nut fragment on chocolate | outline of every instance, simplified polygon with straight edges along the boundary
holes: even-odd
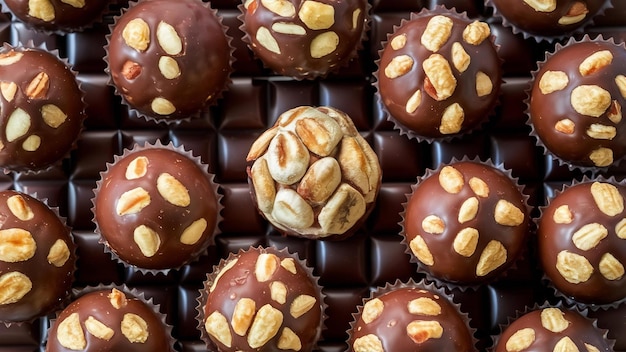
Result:
[[[443,8],[438,8],[431,11],[425,11],[411,16],[410,20],[404,22],[389,35],[378,65],[378,93],[392,120],[396,123],[396,127],[410,136],[427,139],[442,138],[459,135],[477,128],[491,112],[498,98],[501,75],[500,60],[491,38],[491,31],[486,23],[470,20],[465,16]]]
[[[118,258],[127,264],[148,270],[165,270],[178,267],[198,257],[207,246],[213,242],[213,236],[216,231],[220,208],[217,187],[213,182],[212,178],[198,161],[182,150],[159,145],[154,147],[137,148],[116,159],[102,175],[94,200],[94,220],[108,249]]]
[[[321,334],[324,305],[321,290],[310,268],[305,267],[301,261],[297,261],[284,250],[280,251],[270,247],[266,248],[259,247],[240,251],[221,262],[209,276],[201,293],[198,317],[203,338],[208,343],[215,344],[220,351],[238,351],[255,349],[276,351],[294,349],[298,351],[309,351],[315,346]]]
[[[34,29],[42,31],[62,33],[77,32],[81,32],[90,27],[96,22],[100,21],[110,2],[109,0],[6,0],[4,3],[8,11],[27,26]]]
[[[377,196],[382,176],[378,158],[369,145],[360,135],[349,116],[339,110],[329,107],[315,107],[302,106],[290,110],[280,115],[275,125],[263,133],[251,146],[247,159],[252,165],[247,168],[252,193],[258,209],[267,220],[282,232],[292,235],[314,238],[344,237],[353,234],[372,208]]]
[[[59,307],[60,303],[69,296],[76,268],[75,245],[70,231],[58,214],[44,203],[29,195],[15,191],[5,190],[0,193],[0,214],[2,214],[2,229],[0,229],[0,321],[5,323],[28,322],[50,313]]]
[[[538,226],[538,237],[539,253],[543,268],[548,278],[561,293],[579,302],[587,304],[609,304],[626,298],[624,267],[626,263],[626,246],[624,242],[622,229],[626,215],[624,211],[624,199],[626,195],[626,187],[620,183],[601,179],[571,184],[554,197],[543,211]]]
[[[449,282],[465,285],[474,285],[492,280],[508,269],[520,256],[525,247],[529,228],[529,216],[525,198],[514,180],[506,173],[491,165],[474,161],[458,161],[444,166],[439,170],[428,174],[418,181],[404,206],[402,235],[407,246],[407,251],[420,267],[434,277]]]

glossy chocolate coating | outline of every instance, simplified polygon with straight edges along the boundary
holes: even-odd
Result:
[[[477,45],[466,42],[463,37],[464,30],[473,21],[454,12],[442,8],[438,8],[430,12],[417,15],[404,22],[389,37],[381,54],[376,75],[378,79],[379,97],[390,114],[390,118],[400,124],[403,130],[408,130],[412,134],[426,138],[441,138],[461,134],[479,127],[488,117],[497,101],[502,72],[501,71],[501,62],[490,36]],[[442,55],[447,61],[456,80],[455,87],[451,96],[443,100],[435,98],[434,89],[427,76],[422,64],[436,54]],[[452,20],[452,27],[449,37],[435,53],[422,44],[422,36],[430,20],[437,15],[442,15]],[[449,132],[441,129],[443,112],[457,102],[463,110],[463,118],[459,131]],[[400,57],[405,54],[413,60],[408,71],[394,78],[388,77],[386,70],[395,58]],[[454,43],[460,43],[469,57],[470,63],[464,71],[457,70],[452,59],[452,50]],[[487,94],[479,96],[476,86],[476,74],[481,71],[488,76],[492,85],[491,91]],[[419,89],[421,96],[421,103],[413,110],[407,108],[409,100]],[[393,49],[392,44],[397,37],[406,36],[406,43],[398,49]]]
[[[149,148],[131,152],[115,163],[103,174],[101,185],[97,190],[94,203],[95,215],[94,219],[108,248],[127,264],[142,268],[155,270],[177,268],[200,255],[213,240],[214,231],[217,225],[218,213],[218,202],[215,187],[206,171],[201,169],[197,162],[176,151],[164,148]],[[176,205],[165,199],[157,188],[157,180],[166,173],[174,177],[185,188],[189,195],[189,205]],[[149,204],[138,212],[119,215],[117,207],[123,194],[138,187],[143,188],[150,196]],[[161,240],[158,249],[152,256],[145,256],[133,238],[135,229],[143,224],[156,232]],[[195,243],[187,244],[181,243],[181,236],[192,224],[202,219],[206,220],[206,227]],[[141,157],[146,158],[148,165],[146,175],[133,179],[127,179],[125,174],[130,163]]]
[[[530,345],[522,351],[552,351],[557,349],[555,347],[560,341],[562,345],[568,338],[574,344],[579,351],[589,351],[589,346],[593,346],[599,351],[613,351],[607,339],[604,337],[603,332],[593,325],[591,320],[586,318],[576,311],[559,308],[546,308],[553,313],[559,313],[563,316],[557,320],[563,319],[569,323],[563,331],[550,331],[557,330],[542,322],[542,314],[548,316],[546,309],[540,309],[529,312],[518,318],[509,325],[505,329],[498,338],[498,342],[494,349],[494,352],[509,352],[506,345],[513,335],[523,329],[532,329],[534,332],[534,339]],[[543,319],[548,323],[548,319]]]
[[[335,71],[354,57],[362,39],[367,13],[367,2],[363,0],[322,0],[316,1],[288,0],[294,11],[286,15],[277,14],[263,5],[263,1],[255,0],[243,7],[243,28],[249,38],[250,48],[262,61],[265,65],[280,75],[291,76],[300,79],[311,79],[326,75],[330,72]],[[316,41],[319,35],[331,35],[335,34],[334,38],[328,39],[328,45],[336,44],[333,50],[322,56],[314,54],[312,47],[317,45]],[[270,50],[266,40],[259,40],[259,29],[267,30],[278,46]],[[307,8],[309,4],[322,4],[335,10],[328,16],[326,10],[314,8],[310,14]],[[276,24],[290,24],[300,34],[291,34],[277,28]],[[327,16],[334,19],[326,24],[320,24],[322,18]]]
[[[174,119],[187,118],[200,112],[205,106],[214,102],[228,83],[231,59],[231,49],[220,19],[207,5],[198,0],[171,1],[167,0],[147,0],[129,8],[117,21],[109,38],[108,55],[108,67],[113,83],[128,105],[144,115],[156,119]],[[142,19],[148,26],[149,32],[148,44],[146,50],[138,50],[128,45],[123,37],[123,32],[127,24],[136,19]],[[166,23],[173,27],[182,45],[180,52],[166,53],[158,38],[157,31],[159,23]],[[170,79],[166,78],[159,67],[160,59],[169,57],[174,60],[179,71],[178,75]],[[169,101],[175,109],[170,113],[155,112],[152,107],[153,100],[160,97]],[[124,65],[134,64],[132,70]]]
[[[42,12],[32,8],[31,1],[25,0],[4,0],[4,2],[11,12],[14,15],[21,21],[34,28],[40,30],[55,32],[73,32],[81,30],[97,21],[109,5],[109,0],[66,1],[58,0],[49,0],[49,9],[46,6],[46,2],[40,2],[39,5],[42,8],[46,7],[46,12]]]
[[[323,305],[320,287],[312,276],[310,269],[303,267],[300,261],[283,251],[268,246],[268,248],[253,248],[240,252],[222,263],[209,277],[203,294],[201,328],[205,329],[206,319],[216,312],[224,316],[230,324],[236,306],[241,299],[248,298],[255,302],[253,317],[243,335],[235,333],[231,324],[227,328],[232,338],[231,346],[227,346],[212,334],[208,335],[219,351],[229,351],[252,350],[247,337],[253,334],[259,334],[254,329],[255,322],[264,320],[258,312],[264,306],[269,305],[282,313],[282,322],[268,341],[261,345],[253,348],[257,351],[279,351],[279,341],[285,330],[290,329],[299,339],[302,351],[311,351],[319,339],[322,327]],[[271,260],[275,269],[267,279],[257,276],[257,262],[260,256],[270,254]],[[291,314],[291,304],[304,295],[314,298],[308,310],[298,317]],[[283,304],[274,294],[272,287],[277,283],[282,283],[286,288]],[[265,321],[264,326],[272,326],[271,322]],[[203,337],[208,331],[203,330]]]
[[[369,301],[376,299],[380,300],[383,304],[382,312],[375,319],[368,323],[364,321],[362,315],[357,316],[356,322],[350,332],[349,351],[363,352],[368,350],[355,347],[363,337],[371,334],[377,337],[381,343],[384,351],[460,351],[475,351],[471,334],[469,330],[467,318],[461,315],[458,308],[449,301],[450,297],[441,294],[430,290],[414,287],[400,287],[381,294],[376,294]],[[417,334],[411,338],[407,332],[407,326],[414,321],[436,322],[441,328],[442,333],[440,337]],[[436,314],[429,310],[409,312],[409,304],[414,300],[431,302],[427,308],[439,307]]]
[[[63,334],[58,327],[70,316],[77,313],[82,331],[72,329],[74,334],[83,334],[86,343],[84,351],[173,351],[172,340],[167,331],[165,325],[155,307],[140,299],[116,289],[99,289],[92,292],[86,293],[78,297],[61,312],[50,329],[46,348],[46,352],[64,352],[75,351],[75,348],[66,348],[59,340],[58,335]],[[122,321],[128,318],[131,313],[144,320],[147,335],[132,342],[127,336],[128,332],[124,330]],[[89,331],[85,321],[89,318],[95,319],[113,331],[111,339],[99,338]],[[112,297],[122,297],[113,305]]]
[[[566,46],[555,52],[540,68],[533,83],[529,105],[530,120],[542,144],[553,154],[564,162],[583,167],[608,166],[603,164],[598,165],[590,159],[591,153],[601,148],[612,150],[612,159],[614,163],[626,155],[626,141],[623,137],[626,133],[626,124],[621,121],[621,107],[619,120],[609,117],[617,112],[616,108],[611,105],[598,117],[579,114],[571,103],[573,90],[581,86],[597,86],[609,93],[612,104],[617,104],[623,107],[626,103],[626,99],[621,93],[616,81],[616,77],[624,74],[622,63],[626,60],[626,50],[623,46],[605,42],[595,41],[593,42],[576,42]],[[611,63],[590,74],[583,76],[579,71],[579,65],[592,54],[606,50],[610,51],[613,57]],[[569,82],[563,89],[547,94],[542,93],[539,87],[541,80],[547,71],[562,71],[569,77]],[[611,138],[590,136],[588,131],[593,125],[601,125],[610,127],[615,129],[615,135]],[[573,120],[574,128],[572,133],[565,133],[558,130],[555,124],[564,119]]]
[[[600,209],[591,192],[594,182],[586,182],[568,187],[549,202],[548,206],[543,210],[538,229],[538,237],[539,253],[544,271],[555,287],[565,295],[581,302],[595,304],[607,304],[626,298],[626,275],[624,275],[624,266],[626,262],[626,242],[623,238],[624,234],[617,231],[622,227],[617,225],[625,218],[624,210],[607,214]],[[557,256],[564,250],[584,257],[594,270],[586,281],[582,278],[570,282],[557,267]],[[575,233],[588,224],[599,224],[607,230],[606,237],[599,240],[597,244],[588,249],[574,243]],[[622,265],[620,277],[607,277],[603,273],[601,262],[603,258],[608,252]],[[607,185],[615,185],[617,191],[615,199],[623,201],[626,196],[626,186],[606,182]],[[563,209],[569,209],[571,222],[563,220],[563,216],[555,216],[555,212],[563,214]],[[574,265],[579,268],[583,265]],[[595,185],[606,184],[602,182]]]
[[[0,231],[0,246],[2,246],[2,259],[0,259],[0,287],[3,291],[3,304],[0,304],[0,322],[18,322],[29,321],[53,312],[69,296],[74,278],[76,263],[75,246],[68,227],[61,220],[55,212],[42,202],[28,195],[14,191],[1,191],[0,196],[0,216],[2,220],[2,225]],[[26,276],[32,284],[32,288],[21,298],[10,302],[5,301],[6,290],[10,291],[10,283],[7,275],[14,272],[18,272]],[[29,232],[34,242],[35,248],[31,257],[12,262],[6,260],[5,256],[18,251],[14,246],[26,246],[27,241],[21,241],[11,235],[12,230],[19,229]],[[64,256],[59,256],[57,261],[50,262],[48,258],[51,248],[58,242],[57,246],[65,246]],[[15,206],[10,207],[9,202],[19,200],[25,210],[30,208],[31,216],[22,216]]]
[[[608,1],[604,0],[556,0],[554,9],[551,11],[538,11],[532,7],[523,0],[490,0],[502,17],[518,30],[528,35],[535,36],[539,38],[548,37],[557,37],[576,30],[588,24],[603,6]],[[566,19],[569,14],[579,16],[583,16],[580,20],[572,23]],[[583,4],[587,11],[585,16],[583,9],[572,9],[573,6],[579,6]],[[565,20],[566,22],[560,24],[558,20]]]
[[[408,244],[418,236],[422,237],[434,259],[433,265],[419,264],[435,277],[442,280],[463,285],[473,285],[491,281],[508,269],[519,257],[526,245],[528,230],[528,216],[524,198],[515,182],[503,172],[490,165],[467,161],[454,163],[450,165],[463,175],[463,186],[457,194],[449,193],[441,186],[440,179],[441,171],[437,172],[419,182],[407,203],[404,218],[404,235]],[[506,250],[506,260],[485,274],[477,275],[477,268],[481,255],[491,241],[498,241]],[[516,226],[498,224],[495,219],[496,206],[500,200],[508,201],[523,213],[523,220]],[[477,245],[469,256],[459,254],[453,244],[461,230],[470,228],[477,230],[478,234]],[[474,217],[461,223],[458,219],[462,205],[470,198],[478,199],[478,208]],[[444,227],[442,234],[427,233],[423,225],[423,220],[432,215],[436,216],[443,221]],[[488,193],[486,197],[477,194],[470,185],[473,178],[481,179],[488,186]]]
[[[75,75],[66,64],[55,55],[41,48],[11,47],[6,44],[0,51],[0,58],[13,63],[0,65],[0,82],[15,83],[15,93],[11,95],[9,86],[0,97],[1,123],[0,141],[3,147],[0,151],[0,165],[8,170],[23,171],[44,169],[58,162],[67,155],[73,146],[80,132],[85,118],[84,109],[83,94],[79,88]],[[46,122],[42,113],[44,107],[56,106],[66,118],[53,123]],[[10,127],[15,132],[7,133],[11,123],[15,127],[20,110],[29,115],[23,119],[29,124],[25,131]],[[36,82],[45,74],[38,89],[28,88],[34,80]]]

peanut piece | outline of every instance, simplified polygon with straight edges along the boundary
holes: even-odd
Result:
[[[422,99],[422,95],[421,90],[417,90],[408,100],[405,108],[406,112],[411,114],[415,112],[421,104]]]
[[[41,99],[45,97],[49,89],[49,76],[44,72],[39,72],[30,82],[25,89],[25,94],[31,99]]]
[[[619,260],[609,253],[605,253],[601,258],[599,265],[599,270],[602,275],[608,280],[614,281],[619,280],[623,277],[625,273],[625,269],[623,264]]]
[[[363,21],[360,21],[360,17],[362,10],[359,8],[358,8],[354,10],[352,16],[352,29],[355,30],[359,27],[359,23]]]
[[[173,176],[168,173],[161,173],[157,179],[157,189],[160,195],[169,203],[179,207],[185,207],[189,206],[191,201],[188,189],[178,180]]]
[[[275,301],[280,304],[284,304],[286,302],[287,292],[287,286],[283,283],[279,281],[275,281],[270,283],[270,293],[271,299]]]
[[[565,336],[559,340],[555,345],[553,351],[556,352],[579,352],[579,350],[575,343],[572,341],[570,337],[566,336]]]
[[[122,194],[118,200],[116,207],[116,213],[121,216],[130,214],[134,214],[140,212],[144,208],[149,205],[151,201],[150,194],[144,189],[140,187],[137,187]]]
[[[57,338],[62,347],[72,350],[84,350],[86,347],[86,341],[82,327],[80,323],[80,318],[78,313],[73,313],[60,322],[57,328]]]
[[[564,25],[569,25],[578,23],[584,20],[587,15],[589,11],[587,8],[585,3],[579,1],[572,4],[566,15],[561,17],[558,21],[559,24]]]
[[[291,17],[295,16],[296,10],[294,6],[291,1],[287,0],[261,0],[261,4],[269,10],[274,13],[282,17]]]
[[[617,223],[615,227],[615,231],[619,239],[626,239],[626,219],[622,219]]]
[[[6,272],[0,276],[0,306],[17,302],[21,300],[25,295],[31,291],[32,287],[32,283],[28,276],[16,271],[12,272]]]
[[[591,194],[598,208],[607,216],[614,216],[624,212],[624,199],[616,186],[608,183],[595,182],[591,184],[590,190]]]
[[[279,338],[278,342],[277,347],[282,350],[289,350],[300,351],[302,348],[302,344],[297,334],[287,327],[285,327],[282,332]]]
[[[433,54],[423,62],[422,66],[426,75],[425,86],[425,91],[434,99],[438,101],[442,101],[453,95],[457,85],[456,79],[452,73],[451,68],[447,60],[441,54]]]
[[[432,17],[429,21],[421,37],[421,44],[427,49],[433,52],[436,52],[446,43],[450,36],[452,31],[453,23],[451,19],[445,16],[438,15]]]
[[[462,174],[452,166],[444,166],[441,170],[439,176],[439,182],[442,188],[447,192],[452,194],[456,194],[460,192],[464,185],[464,179]]]
[[[600,147],[590,153],[589,158],[594,164],[595,166],[600,167],[604,167],[608,166],[612,164],[614,160],[613,155],[613,151],[608,148]]]
[[[465,200],[461,206],[459,210],[458,217],[458,222],[461,224],[474,219],[479,209],[479,202],[476,197],[472,197]]]
[[[546,95],[558,91],[563,90],[569,83],[569,78],[565,72],[561,71],[545,71],[539,81],[539,88],[542,94]]]
[[[159,115],[163,116],[172,114],[176,111],[176,107],[173,104],[173,103],[166,99],[162,97],[155,97],[151,103],[151,107],[152,111]]]
[[[324,115],[318,115],[314,117],[305,117],[295,122],[295,132],[305,146],[312,152],[323,157],[329,156],[341,140],[343,135],[340,125],[334,120]]]
[[[127,61],[123,64],[121,72],[122,76],[128,80],[132,80],[134,79],[140,75],[142,71],[142,66],[139,64],[135,62],[131,61]]]
[[[266,49],[276,54],[280,55],[281,51],[277,41],[272,35],[269,29],[265,27],[260,27],[257,31],[255,37],[259,44]]]
[[[256,349],[263,346],[278,333],[278,331],[283,321],[283,316],[282,312],[268,304],[266,304],[259,309],[250,328],[247,339],[247,341],[251,348]]]
[[[31,119],[29,114],[21,108],[17,108],[10,115],[6,125],[5,135],[8,142],[12,142],[26,134],[30,128],[31,124]]]
[[[426,297],[421,297],[416,299],[411,300],[407,305],[407,310],[412,314],[416,315],[437,316],[441,313],[442,310],[440,305],[434,300],[430,298]]]
[[[70,256],[70,252],[66,242],[58,238],[51,247],[47,256],[47,262],[57,267],[62,267],[66,263]]]
[[[622,97],[626,98],[626,76],[622,75],[619,75],[615,77],[615,83],[617,86],[622,96]]]
[[[568,224],[572,222],[573,220],[573,216],[568,205],[562,205],[555,209],[555,210],[553,214],[553,221],[558,224]]]
[[[278,134],[272,139],[267,150],[266,157],[270,173],[275,181],[282,184],[289,185],[293,184],[300,180],[305,174],[309,165],[310,155],[308,150],[298,136],[294,133],[289,131],[285,131]]]
[[[417,344],[420,344],[430,339],[436,339],[441,338],[443,332],[443,328],[438,321],[431,321],[415,320],[408,324],[406,328],[407,335]]]
[[[19,228],[10,228],[8,229],[0,230],[0,260],[8,263],[12,263],[25,261],[33,257],[37,248],[37,245],[30,232]]]
[[[345,136],[342,140],[339,153],[336,157],[339,162],[344,179],[352,184],[365,197],[367,202],[372,202],[377,189],[377,186],[380,180],[380,168],[377,157],[371,149],[367,142],[358,136],[350,137]]]
[[[17,91],[17,84],[13,82],[0,82],[0,91],[3,97],[9,102],[11,102],[14,98]]]
[[[308,312],[314,307],[317,302],[316,298],[309,295],[302,294],[296,297],[292,302],[290,306],[290,312],[291,316],[297,319],[303,315]]]
[[[395,79],[396,78],[404,75],[410,71],[413,67],[414,61],[410,56],[406,55],[400,55],[393,58],[389,64],[385,67],[384,72],[385,76],[391,79]]]
[[[125,172],[125,178],[128,180],[132,180],[140,178],[146,175],[149,163],[149,159],[144,156],[139,156],[134,159],[129,163]]]
[[[472,177],[469,181],[468,184],[469,182],[470,187],[475,194],[480,197],[485,198],[489,196],[489,187],[486,182],[481,179],[476,177]]]
[[[572,120],[568,119],[564,119],[557,121],[555,125],[555,130],[565,134],[573,134],[575,131],[575,124]]]
[[[61,0],[61,2],[62,2],[76,8],[83,8],[85,5],[85,0]]]
[[[228,262],[218,273],[214,281],[209,289],[209,292],[213,292],[215,289],[221,277],[229,270],[238,262],[238,261],[237,257],[231,261]]]
[[[435,215],[429,215],[424,218],[421,225],[423,230],[428,233],[435,234],[440,234],[444,232],[445,228],[445,224],[442,219]]]
[[[510,337],[506,342],[505,347],[507,352],[520,352],[531,346],[535,340],[535,330],[531,328],[524,328],[517,331],[513,334]]]
[[[296,274],[298,272],[297,271],[294,258],[286,258],[282,260],[280,264],[283,268],[292,274]]]
[[[296,229],[302,229],[310,227],[314,223],[315,217],[312,207],[295,191],[289,188],[283,188],[277,192],[271,215],[277,222],[285,226]]]
[[[332,5],[310,0],[306,0],[301,5],[298,16],[303,23],[309,28],[313,30],[321,30],[330,28],[335,22],[334,15],[335,17],[335,11]]]
[[[204,218],[200,218],[192,223],[185,229],[181,235],[180,240],[181,243],[187,245],[193,245],[197,243],[201,239],[204,232],[207,228],[207,222]]]
[[[52,22],[55,18],[55,11],[53,6],[50,0],[28,0],[28,15],[32,17],[37,18],[45,22]]]
[[[406,34],[399,34],[401,35],[397,35],[391,40],[390,45],[393,50],[399,50],[405,47],[405,46],[407,42],[407,38]]]
[[[555,0],[523,0],[524,2],[535,10],[539,12],[552,12],[556,9],[557,1]]]
[[[525,219],[525,215],[523,211],[513,204],[505,200],[501,199],[496,205],[494,215],[495,220],[498,224],[506,226],[517,226],[522,225]]]
[[[594,53],[587,57],[583,61],[579,66],[579,71],[582,76],[586,76],[594,73],[611,64],[613,57],[612,53],[608,50],[603,50]]]
[[[318,216],[318,221],[325,234],[340,234],[345,232],[355,225],[358,220],[365,214],[366,208],[366,203],[362,194],[350,185],[342,183],[321,210]]]
[[[452,134],[457,133],[461,130],[464,119],[464,111],[462,107],[458,103],[454,103],[446,108],[443,113],[440,127],[439,128],[439,132],[443,134]]]
[[[251,324],[255,314],[256,310],[256,305],[255,301],[249,298],[241,298],[236,304],[234,309],[233,314],[231,321],[231,325],[235,333],[240,336],[245,336],[246,333]]]
[[[96,319],[92,316],[89,316],[84,322],[86,330],[91,334],[100,339],[106,340],[110,340],[114,334],[114,330],[113,330],[101,322]]]
[[[572,239],[573,243],[577,248],[585,251],[594,248],[598,245],[601,240],[608,236],[608,231],[603,225],[596,223],[592,223],[583,226],[573,234]]]
[[[169,55],[177,55],[181,53],[183,49],[182,46],[182,41],[175,28],[171,25],[162,21],[157,25],[156,33],[157,41],[161,48]]]
[[[145,343],[145,342],[149,336],[148,326],[146,321],[138,315],[131,313],[126,313],[123,317],[121,324],[121,331],[124,336],[132,343]]]
[[[561,251],[557,256],[556,268],[563,277],[565,279],[569,282],[575,284],[588,281],[594,269],[585,257],[565,250]]]
[[[478,242],[479,236],[479,232],[474,228],[465,228],[459,231],[453,243],[453,247],[455,252],[465,257],[471,257],[475,252]]]
[[[476,91],[478,96],[481,97],[491,94],[491,93],[493,89],[493,84],[489,76],[480,70],[476,75]]]
[[[285,34],[298,35],[305,35],[306,33],[306,29],[302,26],[291,23],[283,22],[276,22],[272,24],[272,30],[277,33]]]
[[[434,265],[434,258],[429,249],[426,243],[422,237],[418,235],[414,239],[410,241],[409,245],[412,252],[423,264],[430,266]]]
[[[13,50],[4,53],[0,53],[0,66],[8,66],[20,61],[24,54],[22,53],[17,52]]]
[[[45,123],[49,126],[53,128],[57,128],[65,122],[68,116],[57,106],[52,104],[46,104],[42,106],[41,111],[42,117]]]
[[[127,305],[127,301],[126,297],[124,293],[115,288],[113,288],[109,294],[106,296],[108,297],[111,304],[115,309],[119,309],[126,306]]]
[[[261,253],[258,257],[255,266],[255,276],[258,282],[264,282],[269,281],[274,274],[278,268],[279,263],[279,259],[276,255],[269,253]]]
[[[575,111],[585,116],[600,117],[608,109],[612,102],[610,93],[599,86],[593,85],[580,85],[572,90],[570,100],[571,104]]]
[[[144,225],[141,225],[134,229],[133,239],[139,248],[142,254],[147,257],[151,257],[155,255],[158,251],[160,247],[161,243],[160,237],[157,232],[150,228]]]
[[[620,104],[615,100],[614,99],[607,113],[607,116],[610,121],[616,124],[620,123],[622,119],[622,109]]]
[[[465,72],[471,62],[471,58],[467,52],[466,52],[461,43],[455,42],[452,46],[452,61],[455,68],[461,73]]]
[[[150,42],[150,29],[148,24],[144,20],[139,18],[136,18],[129,21],[125,26],[122,32],[122,36],[126,44],[137,51],[142,52],[146,50]]]
[[[169,79],[173,79],[179,77],[181,74],[180,68],[176,60],[170,57],[166,56],[159,57],[158,66],[160,71],[164,78]]]
[[[495,270],[506,262],[507,258],[507,252],[506,248],[502,244],[502,243],[496,240],[491,240],[487,245],[481,254],[476,269],[476,276],[485,276]]]
[[[27,151],[36,151],[39,147],[41,143],[41,139],[39,136],[35,135],[30,135],[30,136],[26,138],[22,144],[22,148]]]
[[[608,126],[600,124],[592,124],[586,132],[589,137],[596,139],[608,140],[612,140],[616,136],[617,132],[616,128],[612,126]]]
[[[353,344],[353,348],[355,352],[384,352],[381,340],[377,336],[373,334],[369,334],[355,339]]]
[[[227,320],[222,314],[217,311],[213,311],[206,319],[204,327],[208,334],[224,345],[229,348],[232,346],[232,336],[229,329]]]
[[[486,39],[490,36],[490,28],[487,23],[478,21],[474,21],[467,26],[464,30],[462,35],[464,40],[468,43],[474,45],[479,45]]]
[[[259,210],[264,213],[271,213],[274,204],[276,193],[276,188],[268,167],[266,159],[262,158],[255,161],[250,171],[251,179],[252,181],[256,199]]]
[[[383,301],[377,298],[375,298],[368,301],[364,304],[362,313],[361,318],[365,324],[369,324],[378,318],[382,313],[384,309],[384,305]]]
[[[12,214],[22,221],[26,221],[30,220],[35,216],[31,209],[26,202],[24,198],[20,195],[13,195],[7,199],[7,205]]]
[[[321,58],[330,54],[334,52],[337,48],[339,44],[339,37],[336,33],[332,31],[328,31],[318,35],[311,41],[310,52],[311,57],[316,59]]]
[[[557,333],[564,331],[569,325],[571,323],[564,318],[564,313],[560,309],[556,308],[546,308],[541,311],[540,315],[542,327],[552,332]]]

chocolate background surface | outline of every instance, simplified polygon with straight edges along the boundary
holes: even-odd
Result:
[[[572,172],[545,156],[529,135],[523,102],[534,65],[553,44],[525,40],[500,23],[480,1],[372,0],[372,19],[369,39],[357,60],[337,74],[316,81],[299,81],[273,75],[252,56],[241,40],[238,0],[216,0],[211,3],[224,18],[235,47],[236,62],[231,84],[223,99],[200,119],[178,125],[164,126],[132,118],[108,83],[103,58],[111,15],[101,24],[84,32],[61,36],[40,34],[5,16],[0,23],[0,39],[14,44],[31,40],[57,49],[73,66],[87,93],[88,117],[76,150],[59,166],[43,174],[10,174],[0,176],[0,188],[36,192],[67,217],[78,245],[78,268],[75,287],[121,282],[142,291],[156,302],[167,315],[181,351],[204,351],[205,347],[196,328],[196,298],[208,271],[230,252],[253,245],[270,245],[296,252],[311,265],[325,287],[328,318],[319,351],[344,351],[351,316],[371,288],[397,280],[420,279],[400,243],[400,212],[412,185],[425,170],[466,155],[503,163],[525,186],[531,206],[539,206],[563,184],[581,176],[580,172]],[[383,181],[376,207],[363,227],[356,235],[344,241],[326,242],[281,237],[257,213],[251,200],[245,173],[245,157],[254,139],[269,126],[280,113],[299,105],[330,105],[347,112],[378,155],[383,169]],[[400,135],[384,117],[371,83],[380,44],[391,30],[412,12],[442,4],[488,20],[505,63],[501,102],[494,117],[484,130],[451,142],[419,143]],[[221,231],[206,257],[167,275],[145,275],[117,264],[104,252],[92,223],[91,205],[92,191],[104,166],[125,148],[157,139],[190,149],[210,166],[224,192]],[[543,283],[532,245],[528,257],[505,279],[456,296],[477,329],[480,351],[492,344],[489,335],[527,305],[558,301]],[[32,323],[6,327],[0,324],[0,351],[40,351],[45,343],[50,320],[43,317]],[[618,41],[626,40],[626,2],[617,0],[611,10],[585,31],[593,37],[601,33]],[[599,318],[598,326],[609,329],[609,337],[616,339],[615,351],[626,351],[626,304],[617,309],[589,312],[590,316]],[[626,176],[626,165],[608,169],[607,174],[622,179]]]

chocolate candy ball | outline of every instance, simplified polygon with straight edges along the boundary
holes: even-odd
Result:
[[[5,0],[3,1],[14,16],[27,25],[38,30],[57,32],[72,32],[79,31],[99,20],[99,17],[105,12],[111,1],[107,0],[42,0],[38,1],[20,0]]]

